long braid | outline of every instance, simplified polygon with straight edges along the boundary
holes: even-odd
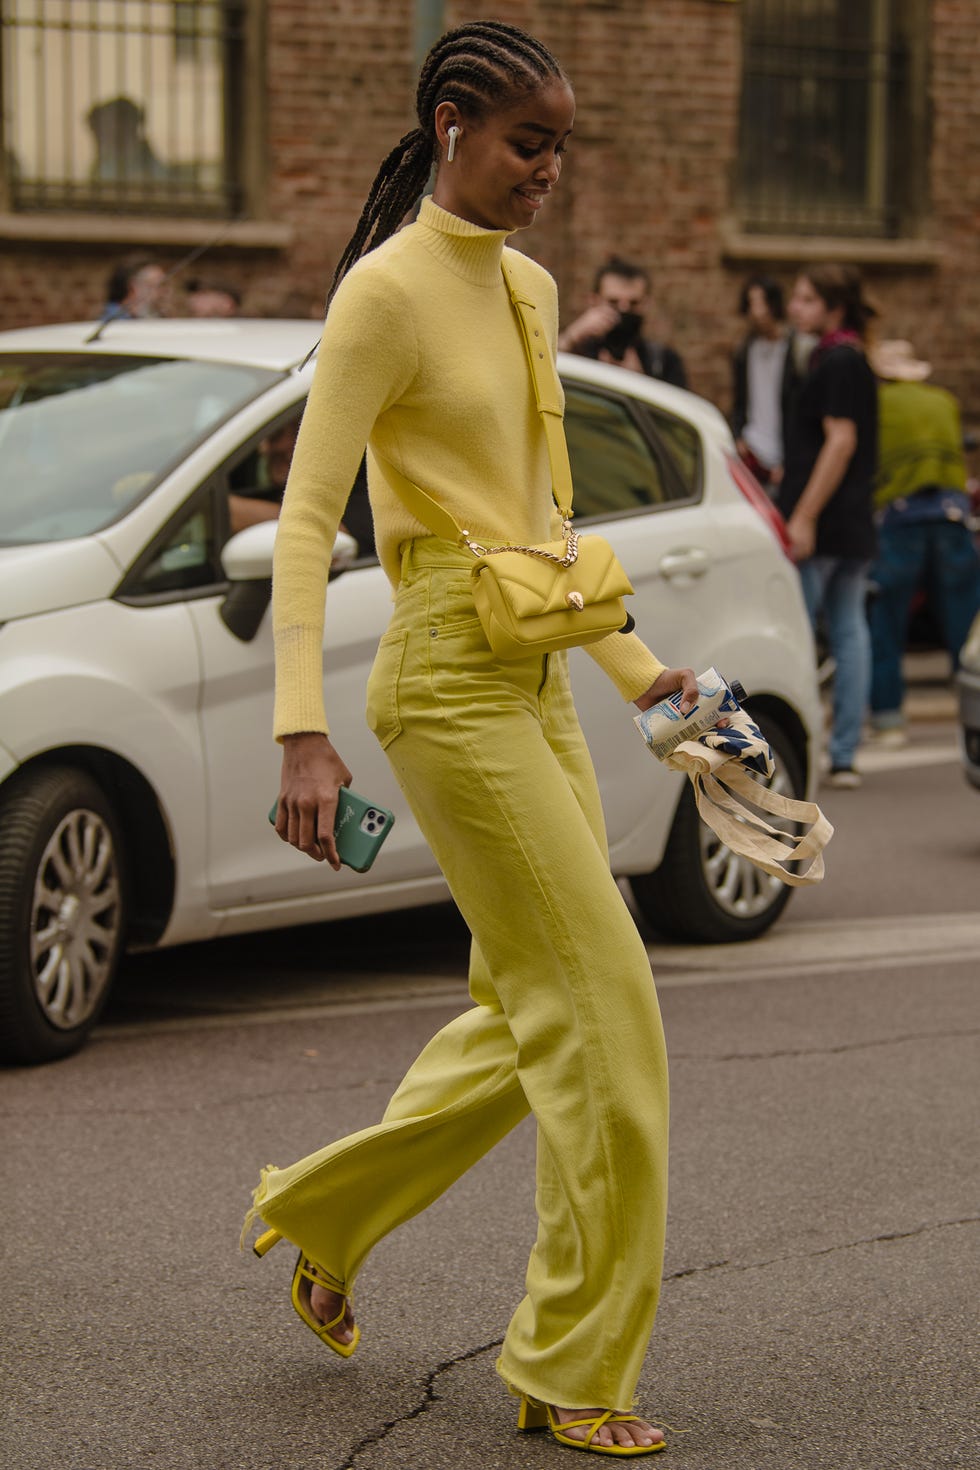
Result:
[[[566,79],[558,62],[543,44],[521,29],[502,22],[486,21],[463,25],[445,33],[432,47],[421,67],[416,99],[419,126],[406,134],[384,159],[372,185],[355,230],[342,253],[331,284],[330,298],[353,263],[395,233],[407,213],[425,188],[436,152],[435,111],[440,102],[453,101],[464,113],[480,121],[491,107],[532,92],[547,82]]]

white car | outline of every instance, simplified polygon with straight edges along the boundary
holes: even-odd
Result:
[[[980,612],[974,619],[968,636],[959,654],[955,679],[958,696],[961,750],[965,775],[972,786],[980,790]]]
[[[268,608],[275,519],[232,533],[229,507],[275,501],[274,450],[302,410],[313,367],[300,367],[317,334],[310,322],[204,320],[62,325],[0,334],[0,1057],[34,1063],[64,1055],[79,1046],[99,1015],[122,952],[443,900],[447,890],[364,720],[366,675],[391,609],[390,589],[372,553],[361,495],[353,499],[347,522],[362,546],[344,536],[329,591],[323,675],[333,738],[354,771],[357,789],[398,814],[394,830],[372,871],[334,873],[281,843],[266,819],[279,782],[279,752],[271,737],[273,658]],[[636,585],[630,607],[647,642],[667,661],[740,678],[778,756],[777,784],[800,796],[812,790],[820,716],[812,640],[793,566],[778,539],[778,517],[735,457],[730,431],[715,408],[688,392],[580,358],[562,357],[578,525],[599,521]],[[579,709],[599,772],[615,873],[629,879],[641,911],[660,934],[714,942],[756,936],[780,914],[790,891],[733,856],[699,822],[685,780],[653,760],[614,687],[578,650],[572,658]]]

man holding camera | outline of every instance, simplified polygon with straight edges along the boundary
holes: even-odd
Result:
[[[681,356],[668,345],[643,337],[642,332],[645,315],[649,307],[650,277],[643,267],[613,256],[598,269],[588,309],[558,335],[559,349],[640,372],[683,388],[688,386]]]

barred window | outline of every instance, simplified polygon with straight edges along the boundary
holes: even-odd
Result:
[[[743,227],[749,231],[884,236],[912,233],[920,203],[926,153],[926,66],[922,16],[928,11],[913,0],[745,0],[743,14],[743,71],[737,205]]]
[[[217,217],[238,215],[244,204],[243,128],[247,28],[255,22],[258,0],[0,0],[0,37],[3,95],[3,161],[8,202],[14,210],[74,210]]]

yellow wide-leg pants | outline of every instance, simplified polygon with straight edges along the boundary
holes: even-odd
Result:
[[[630,1409],[656,1311],[663,1256],[668,1118],[666,1052],[648,956],[610,871],[596,780],[574,709],[564,653],[503,665],[491,655],[473,607],[467,555],[449,543],[427,537],[407,544],[392,623],[382,639],[368,685],[368,717],[473,936],[469,989],[474,1005],[432,1038],[399,1086],[379,1124],[349,1136],[284,1169],[264,1169],[249,1218],[260,1216],[326,1269],[346,1292],[375,1242],[426,1207],[531,1110],[537,1122],[536,1205],[539,1226],[526,1273],[526,1294],[511,1319],[497,1366],[509,1388],[561,1406]]]

